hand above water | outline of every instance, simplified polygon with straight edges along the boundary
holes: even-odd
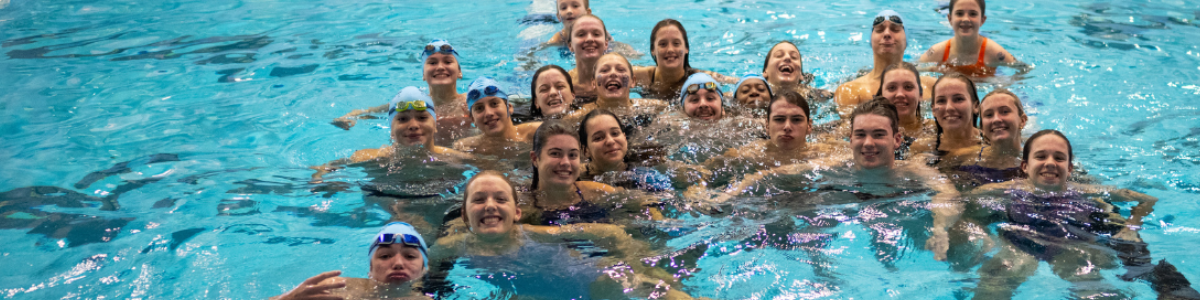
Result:
[[[319,274],[307,279],[294,289],[284,294],[270,299],[277,300],[343,300],[344,297],[333,295],[331,290],[347,287],[344,279],[338,277],[342,271],[335,270]]]

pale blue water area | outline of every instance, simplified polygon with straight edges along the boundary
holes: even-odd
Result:
[[[433,38],[449,39],[460,54],[465,78],[459,81],[460,92],[477,76],[490,76],[526,96],[533,69],[551,63],[570,68],[574,60],[556,48],[529,52],[561,26],[544,14],[554,11],[545,1],[171,1],[0,0],[0,193],[0,270],[0,297],[16,299],[259,299],[285,292],[312,275],[339,268],[352,277],[367,277],[367,244],[397,202],[424,208],[423,217],[435,224],[460,197],[455,188],[474,166],[436,166],[440,183],[400,185],[403,194],[427,196],[403,200],[365,195],[364,187],[373,175],[355,168],[329,177],[345,185],[312,185],[308,168],[388,143],[387,122],[366,119],[347,132],[329,122],[353,109],[382,105],[403,86],[423,86],[418,52]],[[1144,192],[1160,199],[1141,232],[1155,260],[1167,259],[1192,281],[1200,280],[1200,144],[1200,10],[1190,1],[1055,1],[1009,0],[988,2],[984,34],[1036,68],[1023,79],[997,78],[1023,97],[1032,121],[1026,132],[1056,128],[1071,137],[1078,164],[1103,183]],[[657,262],[683,277],[685,293],[721,299],[963,298],[978,283],[977,264],[954,265],[936,260],[923,247],[927,232],[927,195],[917,194],[855,202],[789,206],[780,198],[745,197],[726,214],[710,216],[675,213],[679,221],[654,226],[657,251],[667,257]],[[689,32],[691,66],[732,75],[760,72],[766,51],[779,40],[795,41],[804,55],[804,70],[816,74],[815,86],[831,90],[870,66],[869,27],[876,12],[889,7],[903,14],[908,36],[908,61],[952,34],[935,1],[592,1],[593,12],[604,19],[613,38],[647,54],[650,28],[662,18],[679,19]],[[1069,285],[1043,265],[1017,292],[1022,299],[1067,298]],[[1155,298],[1147,282],[1117,280],[1123,269],[1102,270],[1106,282],[1133,299]],[[652,65],[649,54],[632,63]]]

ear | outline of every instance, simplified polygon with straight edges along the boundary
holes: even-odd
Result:
[[[591,7],[587,8],[586,9],[587,14],[592,14],[592,12],[590,8]]]
[[[537,151],[530,151],[529,155],[531,160],[532,165],[534,165],[536,169],[536,167],[538,163],[538,156],[536,152]]]
[[[893,137],[895,141],[892,151],[894,152],[897,149],[899,149],[903,142],[902,136],[901,133],[897,132],[893,134]]]
[[[1020,129],[1024,129],[1028,121],[1028,117],[1024,115],[1023,114],[1020,118],[1020,123],[1019,127]]]
[[[510,120],[512,115],[513,107],[511,103],[508,103],[506,100],[507,112],[508,116]]]
[[[981,16],[981,20],[979,25],[980,27],[985,23],[986,23],[987,18],[986,15],[982,15],[984,16]]]

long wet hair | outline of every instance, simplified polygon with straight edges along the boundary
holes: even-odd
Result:
[[[501,172],[493,170],[485,170],[475,175],[468,180],[463,188],[463,198],[461,206],[462,214],[461,212],[461,217],[469,229],[470,227],[470,223],[466,207],[469,201],[471,193],[470,188],[473,182],[482,177],[487,176],[494,176],[503,180],[511,189],[511,199],[513,204],[516,205],[517,197],[518,194],[515,185]]]
[[[532,150],[535,156],[540,157],[542,151],[550,137],[560,135],[564,135],[573,138],[578,142],[580,141],[563,122],[556,120],[549,120],[542,123],[537,129],[534,134],[532,144]],[[534,164],[532,174],[532,182],[530,187],[530,191],[536,191],[539,187],[539,175],[537,165]]]
[[[1016,94],[1009,90],[1004,88],[997,88],[984,96],[980,101],[980,107],[979,105],[980,114],[982,114],[982,104],[987,100],[992,97],[998,95],[1006,95],[1012,97],[1014,100],[1014,104],[1017,109],[1018,115],[1023,118],[1028,118],[1023,108],[1023,104],[1021,99]],[[984,141],[990,145],[992,141],[990,139],[987,135],[983,135]],[[982,129],[982,120],[979,127]]]
[[[612,42],[612,38],[608,31],[606,26],[603,20],[597,16],[590,14],[584,14],[577,18],[567,29],[567,36],[565,41],[569,49],[570,45],[573,34],[573,27],[578,24],[581,19],[587,17],[593,18],[600,22],[602,26],[602,30],[604,31],[606,41]]]
[[[628,130],[622,122],[620,118],[610,111],[605,109],[594,109],[583,117],[578,128],[578,137],[581,144],[584,156],[590,153],[589,148],[587,135],[588,135],[587,123],[593,118],[604,115],[610,116],[615,119],[623,135],[626,139],[626,151],[625,156],[623,159],[626,163],[629,160],[631,151],[629,149]]]
[[[1069,139],[1064,134],[1059,131],[1051,129],[1045,129],[1033,134],[1025,143],[1022,152],[1022,166],[1028,163],[1032,148],[1034,141],[1042,137],[1049,135],[1054,135],[1060,137],[1066,142],[1068,149],[1068,166],[1073,165],[1073,148]],[[1025,173],[1024,168],[1021,168],[1021,174],[1024,178],[1029,175]]]
[[[532,77],[531,90],[530,112],[533,117],[541,118],[544,117],[542,110],[537,105],[537,82],[541,74],[548,71],[558,71],[566,78],[568,87],[574,96],[575,91],[574,88],[573,80],[568,71],[557,65],[550,64],[539,68]],[[563,99],[565,105],[571,105],[574,103],[574,99]]]
[[[965,75],[955,72],[950,72],[939,78],[932,87],[931,96],[931,100],[936,104],[937,94],[937,88],[945,79],[960,80],[966,84],[968,95],[971,99],[971,103],[975,109],[972,112],[971,126],[978,128],[978,122],[979,114],[977,111],[980,105],[980,100],[975,85],[971,79]],[[935,115],[934,119],[936,128],[936,143],[933,151],[941,151],[940,147],[943,130]]]
[[[985,0],[973,0],[976,1],[980,8],[980,15],[982,16],[986,16],[986,5]],[[950,0],[949,5],[949,14],[952,15],[954,10],[954,6],[959,2],[962,0]]]
[[[690,45],[687,32],[679,21],[669,18],[658,22],[652,29],[650,39],[650,53],[657,66],[658,63],[657,58],[654,54],[656,44],[657,34],[659,30],[668,26],[674,26],[680,30],[685,48],[689,50],[689,54],[684,54],[684,70],[688,71],[692,70],[688,57],[690,53]]]
[[[880,76],[880,85],[876,94],[875,97],[881,97],[883,92],[885,79],[888,73],[894,70],[906,70],[910,72],[915,76],[918,92],[917,99],[915,99],[916,108],[915,111],[915,115],[918,121],[923,119],[920,109],[923,98],[923,86],[921,83],[921,74],[914,64],[902,61],[897,63],[889,65],[884,68]]]
[[[805,73],[803,69],[804,66],[803,61],[803,55],[801,52],[799,56],[800,62],[800,66],[798,70],[800,76],[798,76],[800,80],[798,83],[801,84],[808,84],[812,79],[811,74]],[[763,73],[765,78],[766,71],[768,67],[768,64],[771,58],[771,50],[780,45],[785,43],[791,45],[799,50],[798,46],[793,43],[789,41],[781,41],[769,48],[766,57],[764,61],[762,73]]]

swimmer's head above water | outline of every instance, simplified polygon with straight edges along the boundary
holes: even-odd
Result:
[[[538,69],[533,76],[531,90],[533,92],[530,104],[530,111],[532,116],[539,117],[553,117],[560,116],[568,110],[570,105],[574,103],[575,93],[573,82],[569,72],[556,65],[547,65]]]
[[[626,161],[628,150],[628,143],[624,125],[617,116],[608,110],[597,109],[588,113],[582,120],[579,127],[578,136],[583,144],[583,155],[589,158],[592,163],[605,166],[617,165]]]
[[[510,116],[513,107],[508,102],[508,96],[500,87],[498,82],[482,75],[470,84],[467,95],[467,112],[474,122],[475,126],[486,135],[497,134],[513,126]]]
[[[956,37],[964,37],[977,36],[980,28],[987,18],[985,13],[986,9],[986,5],[985,0],[950,0],[949,11],[947,18],[954,31]]]
[[[587,15],[591,14],[590,6],[588,0],[556,0],[556,16],[563,25],[565,30],[571,26],[576,19],[583,15]]]
[[[912,64],[904,61],[887,66],[881,73],[880,86],[875,96],[878,97],[882,96],[895,106],[898,114],[903,118],[906,116],[915,116],[916,120],[921,120],[920,105],[923,93],[923,88],[920,81],[920,71]]]
[[[850,137],[855,166],[861,169],[890,169],[894,164],[894,152],[900,145],[902,141],[898,128],[898,118],[895,107],[881,96],[860,105],[850,115],[851,133]]]
[[[369,255],[371,259],[369,270],[369,278],[379,282],[392,284],[408,282],[423,276],[428,267],[428,247],[422,237],[410,224],[402,222],[391,222],[384,226],[374,238],[369,249]]]
[[[530,156],[533,166],[531,191],[535,191],[540,188],[552,185],[559,187],[564,187],[575,183],[579,177],[579,172],[581,157],[581,144],[579,139],[565,124],[557,120],[550,120],[541,124],[534,134]]]
[[[664,19],[656,24],[651,31],[651,40],[650,49],[652,57],[658,67],[665,68],[683,68],[685,71],[691,69],[688,57],[690,46],[688,40],[687,32],[679,21],[672,19]]]
[[[1012,92],[1003,88],[999,88],[989,93],[981,100],[980,107],[980,125],[985,141],[993,145],[1006,142],[1019,147],[1021,142],[1020,134],[1029,119],[1024,111],[1020,98]]]
[[[808,135],[812,132],[812,123],[809,104],[805,96],[795,91],[788,90],[774,97],[767,107],[767,117],[765,123],[765,127],[771,142],[777,147],[787,150],[803,148],[806,144]]]
[[[734,97],[735,101],[740,105],[745,107],[762,109],[767,107],[770,101],[776,97],[771,87],[767,82],[766,78],[755,74],[750,74],[742,77],[736,85]]]
[[[569,49],[575,54],[577,60],[592,60],[597,59],[607,51],[609,43],[612,39],[608,32],[602,20],[594,15],[589,14],[578,17],[568,28],[567,44]]]
[[[462,217],[464,222],[472,233],[481,236],[499,236],[510,233],[518,226],[517,221],[522,214],[521,210],[517,205],[517,192],[515,186],[502,174],[496,171],[488,170],[479,173],[467,181],[463,191]]]
[[[876,15],[872,23],[871,40],[870,40],[873,51],[876,56],[883,56],[902,57],[907,44],[905,29],[903,24],[903,20],[897,12],[890,10],[885,10]]]
[[[631,64],[624,56],[618,53],[608,53],[600,57],[597,62],[595,72],[595,79],[592,84],[595,84],[599,99],[625,99],[629,98],[631,88],[634,81]]]
[[[462,78],[462,72],[461,67],[458,61],[458,54],[454,49],[447,41],[440,39],[435,39],[424,47],[420,59],[423,65],[423,80],[432,85],[451,85],[456,84],[457,80]]]
[[[933,84],[931,96],[933,103],[932,107],[937,133],[936,147],[940,148],[943,132],[950,131],[970,130],[978,125],[978,116],[979,100],[976,88],[972,80],[963,74],[951,72],[941,77]]]
[[[773,46],[769,51],[764,63],[763,76],[772,84],[778,87],[787,88],[791,87],[811,81],[811,76],[803,72],[803,67],[802,56],[796,45],[788,41],[782,41]]]
[[[685,113],[688,117],[703,120],[719,120],[725,115],[724,104],[725,100],[724,95],[715,79],[711,76],[705,73],[698,72],[693,74],[687,78],[680,91],[678,100],[683,107]]]
[[[424,145],[432,148],[434,137],[437,131],[436,124],[436,115],[434,103],[430,97],[415,87],[409,86],[401,90],[390,102],[388,111],[391,128],[390,134],[394,144],[398,146],[405,146]]]
[[[1073,170],[1073,151],[1069,141],[1060,131],[1047,129],[1037,132],[1027,140],[1023,149],[1021,167],[1024,176],[1037,188],[1050,191],[1061,191],[1066,188],[1066,184]]]

